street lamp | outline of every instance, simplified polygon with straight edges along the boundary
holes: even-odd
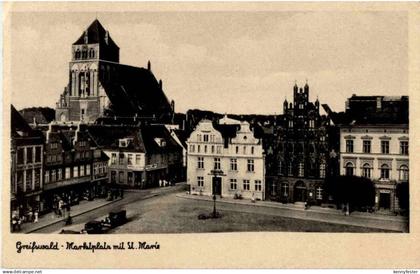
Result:
[[[213,218],[217,218],[216,203],[216,194],[213,194]]]

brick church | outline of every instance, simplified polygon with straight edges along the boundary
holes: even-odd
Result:
[[[338,144],[333,140],[338,140],[337,134],[335,129],[330,123],[330,119],[325,115],[320,115],[320,104],[318,99],[314,102],[309,102],[309,85],[306,83],[304,87],[299,87],[295,84],[293,88],[293,102],[284,101],[283,108],[283,114],[278,120],[274,130],[273,152],[267,154],[267,160],[272,162],[272,168],[267,168],[266,181],[267,199],[274,200],[285,203],[303,202],[307,201],[313,204],[320,204],[328,199],[325,194],[325,178],[334,171],[330,169],[334,166],[332,162],[337,162],[336,153],[338,150]]]
[[[156,122],[167,123],[172,120],[174,109],[174,102],[169,102],[162,89],[162,81],[156,79],[152,72],[150,63],[144,68],[125,65],[119,63],[119,48],[110,35],[108,31],[104,29],[100,22],[96,19],[72,45],[72,58],[69,64],[69,81],[57,103],[56,112],[56,121],[67,122],[71,121],[94,122],[99,118],[110,117],[114,119],[135,118],[152,120]]]

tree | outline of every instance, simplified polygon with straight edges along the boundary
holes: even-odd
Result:
[[[352,176],[337,176],[326,179],[326,190],[329,195],[331,195],[337,204],[338,205],[343,204],[347,204],[353,209],[359,210],[363,210],[366,208],[373,207],[375,203],[375,188],[374,184],[370,179],[362,177]]]
[[[397,184],[396,191],[396,195],[399,201],[399,206],[402,212],[404,212],[408,214],[409,208],[409,183],[407,182],[404,182]]]

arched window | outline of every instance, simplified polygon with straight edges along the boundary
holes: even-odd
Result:
[[[363,177],[367,178],[371,178],[371,168],[369,164],[370,163],[365,163],[362,168],[362,171]]]
[[[87,59],[87,51],[88,50],[84,49],[82,51],[82,59]]]
[[[409,170],[408,166],[404,165],[401,165],[399,171],[399,177],[400,181],[408,181],[409,179]]]
[[[93,48],[92,47],[89,51],[89,58],[94,58],[95,56],[95,52]]]
[[[349,176],[353,176],[354,174],[354,167],[353,163],[349,162],[345,165],[346,175]]]
[[[389,166],[387,164],[383,164],[382,166],[381,164],[380,172],[381,170],[381,175],[380,179],[389,179]]]
[[[78,59],[80,59],[80,51],[78,48],[75,53],[75,57],[76,61]]]
[[[321,178],[325,178],[326,171],[326,167],[325,163],[321,163],[320,166],[319,177]]]

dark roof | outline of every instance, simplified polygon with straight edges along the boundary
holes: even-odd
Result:
[[[184,130],[177,129],[172,131],[175,133],[179,140],[185,148],[187,147],[187,143],[186,142],[189,136],[189,134]]]
[[[42,142],[43,138],[42,132],[41,131],[32,129],[29,125],[21,115],[15,108],[12,104],[11,107],[11,136],[12,140],[17,141],[15,140],[20,139],[19,144],[22,145],[24,144],[21,142],[36,143]]]
[[[161,87],[151,71],[143,68],[105,62],[101,62],[101,65],[111,66],[115,71],[115,75],[119,76],[112,79],[107,79],[104,74],[101,74],[99,79],[111,103],[110,116],[114,114],[131,116],[136,113],[147,116],[148,115],[152,116],[153,114],[162,116],[160,117],[155,117],[160,120],[171,119],[170,114],[172,111],[170,104]]]
[[[174,140],[164,125],[134,126],[91,125],[87,128],[90,134],[100,148],[123,151],[134,151],[146,153],[156,153],[174,151],[182,151],[182,147]],[[126,148],[119,147],[119,139],[131,138],[132,140]],[[160,146],[158,142],[159,140],[163,140],[166,144],[164,146]]]
[[[35,119],[36,123],[47,124],[54,120],[55,118],[55,110],[51,108],[47,107],[32,107],[30,108],[26,108],[19,111],[19,112],[26,121],[26,122],[30,124],[34,122]]]
[[[99,21],[99,20],[95,19],[87,29],[88,43],[89,44],[105,44],[113,46],[118,47],[114,41],[113,41],[108,32],[108,44],[105,39],[106,33],[107,32]],[[72,44],[75,45],[85,44],[85,32],[84,32],[77,41]]]
[[[235,138],[238,130],[240,129],[240,125],[224,124],[219,124],[215,122],[214,121],[213,126],[214,128],[221,133],[221,134],[224,139],[227,138]]]
[[[142,138],[139,132],[139,127],[121,126],[107,126],[93,125],[87,127],[90,134],[98,146],[103,149],[116,149],[132,151],[145,152],[145,148],[141,139]],[[130,142],[126,148],[119,148],[119,139],[131,138],[134,141]]]

